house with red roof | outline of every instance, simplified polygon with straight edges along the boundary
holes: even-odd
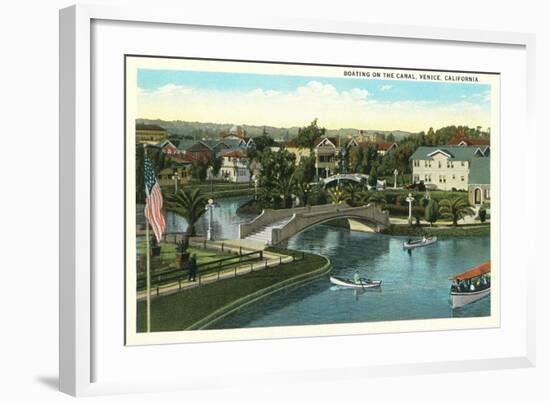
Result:
[[[246,182],[250,182],[251,176],[249,166],[249,159],[245,150],[229,150],[221,152],[222,164],[220,171],[217,178],[223,179],[229,181],[239,183]]]

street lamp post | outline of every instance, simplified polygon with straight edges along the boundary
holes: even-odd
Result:
[[[398,188],[397,187],[397,182],[398,170],[396,169],[395,168],[393,173],[394,175],[394,189]]]
[[[414,202],[414,198],[410,192],[407,197],[406,200],[409,204],[409,216],[408,218],[409,224],[412,224],[412,203]]]
[[[177,195],[178,189],[179,177],[179,173],[176,171],[172,176],[172,180],[174,180],[175,188],[175,192]]]
[[[329,173],[330,169],[327,167],[325,167],[325,169],[326,177],[324,178],[328,178],[329,177]]]
[[[213,217],[212,210],[214,207],[214,202],[212,198],[208,199],[208,203],[205,207],[205,210],[209,211],[209,217],[207,233],[207,240],[210,241],[212,240],[212,221]]]

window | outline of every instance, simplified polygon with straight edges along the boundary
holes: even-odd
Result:
[[[441,161],[438,161],[438,168],[441,168],[442,166],[442,165]]]
[[[456,177],[453,173],[452,178],[453,181],[454,179],[455,181]]]
[[[490,199],[490,190],[491,189],[487,188],[485,190],[485,197],[486,199]]]
[[[465,165],[465,161],[461,161],[461,167],[464,167]]]
[[[461,176],[461,182],[464,182],[465,181],[465,177],[463,176]]]
[[[446,176],[440,175],[439,178],[439,183],[446,183]]]
[[[420,181],[420,179],[419,175],[414,175],[413,179],[414,183],[416,183]]]
[[[414,167],[419,167],[420,165],[420,160],[414,160],[413,163]]]

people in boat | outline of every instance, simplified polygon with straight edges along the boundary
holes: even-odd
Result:
[[[424,236],[423,235],[422,242],[426,242],[427,238]]]
[[[359,274],[358,271],[355,271],[353,279],[354,279],[354,283],[357,284],[361,284],[361,279]]]

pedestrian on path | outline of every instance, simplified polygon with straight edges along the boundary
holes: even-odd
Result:
[[[188,281],[196,281],[197,265],[196,254],[192,254],[191,258],[190,259],[190,263],[189,272]]]

